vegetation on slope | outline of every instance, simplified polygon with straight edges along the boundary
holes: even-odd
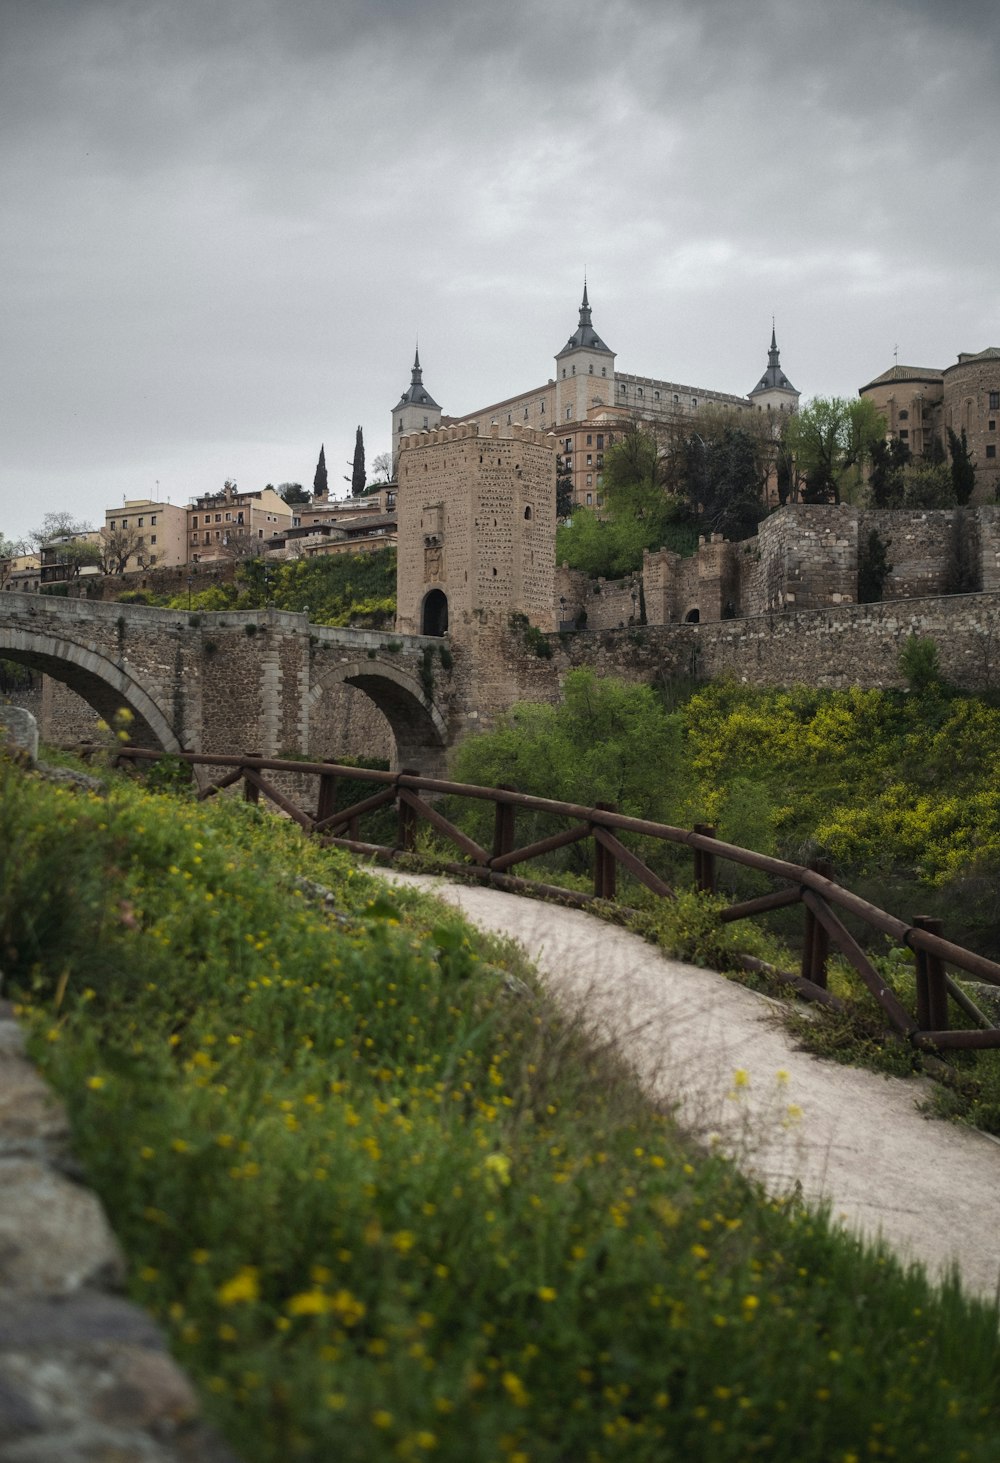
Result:
[[[34,1049],[69,1105],[86,1170],[106,1202],[130,1256],[133,1293],[159,1316],[203,1389],[210,1411],[246,1459],[442,1460],[767,1459],[849,1463],[880,1457],[992,1459],[999,1417],[997,1315],[844,1238],[794,1202],[771,1203],[718,1158],[695,1152],[664,1116],[649,1112],[621,1069],[546,1003],[508,950],[474,937],[454,914],[385,888],[282,822],[234,801],[200,806],[114,784],[100,797],[46,784],[0,767],[0,942],[6,982],[33,1034]],[[778,1074],[776,1120],[795,1121],[782,1105]]]
[[[392,627],[396,604],[396,549],[391,547],[366,553],[318,556],[286,561],[249,560],[237,566],[233,580],[195,589],[202,579],[194,577],[191,597],[186,590],[173,596],[157,595],[144,591],[126,591],[119,597],[123,602],[146,603],[180,609],[190,609],[197,611],[257,609],[270,605],[278,609],[308,613],[313,624],[340,626],[351,624],[375,628]]]
[[[831,859],[841,880],[891,900],[898,913],[948,911],[949,932],[995,955],[1000,951],[1000,771],[993,751],[1000,737],[1000,708],[974,696],[952,692],[932,674],[908,692],[868,690],[757,690],[727,682],[700,686],[671,712],[647,687],[628,686],[580,669],[567,674],[560,706],[522,704],[512,709],[494,732],[469,738],[457,750],[454,766],[460,781],[510,784],[524,791],[586,803],[611,802],[627,813],[688,826],[699,820],[714,824],[723,839],[802,863],[817,855]]]

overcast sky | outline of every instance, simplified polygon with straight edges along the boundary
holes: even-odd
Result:
[[[343,491],[359,422],[369,458],[390,447],[389,411],[407,385],[417,337],[429,391],[456,416],[552,377],[554,355],[575,327],[585,269],[595,325],[626,371],[745,394],[764,370],[773,314],[784,368],[802,395],[848,395],[894,362],[940,367],[1000,341],[1000,7],[992,0],[327,0],[0,0],[0,532],[17,538],[60,509],[96,522],[124,497],[161,496],[179,504],[234,477],[242,489],[311,479],[324,441],[332,486]]]

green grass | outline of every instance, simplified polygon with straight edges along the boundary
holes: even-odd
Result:
[[[849,1241],[794,1201],[771,1202],[720,1158],[698,1152],[665,1116],[650,1111],[618,1062],[552,1010],[509,945],[484,940],[434,903],[382,887],[341,856],[306,843],[293,827],[236,802],[199,806],[112,782],[105,797],[70,792],[0,768],[0,959],[43,1066],[69,1105],[79,1152],[129,1254],[132,1294],[159,1316],[219,1424],[245,1459],[377,1460],[434,1458],[452,1463],[766,1458],[821,1463],[877,1458],[993,1459],[999,1419],[997,1313]],[[332,891],[331,908],[302,891],[302,876]]]

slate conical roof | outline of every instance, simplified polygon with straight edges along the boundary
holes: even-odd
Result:
[[[778,389],[793,392],[797,391],[781,369],[774,325],[772,322],[772,337],[768,355],[768,366],[758,383],[750,392],[749,397],[768,390]]]
[[[557,355],[556,359],[583,348],[614,354],[598,335],[592,324],[586,281],[585,280],[582,301],[580,308],[578,328]]]
[[[402,395],[398,405],[411,404],[429,408],[440,411],[440,407],[428,393],[422,382],[422,371],[419,359],[419,353],[418,348],[415,352],[414,363],[411,372],[411,382],[409,387]]]

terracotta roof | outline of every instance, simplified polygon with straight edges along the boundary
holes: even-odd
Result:
[[[918,381],[943,382],[943,370],[938,368],[895,365],[893,367],[867,383],[858,390],[863,391],[873,386],[897,382]]]

